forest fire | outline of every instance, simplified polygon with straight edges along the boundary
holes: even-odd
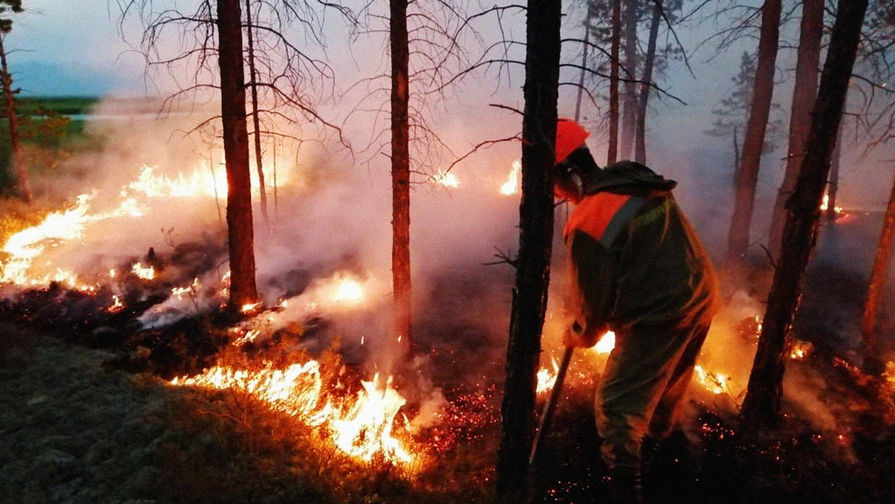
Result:
[[[521,160],[514,161],[506,182],[500,186],[500,193],[503,195],[511,195],[516,194],[519,190],[519,176],[521,169]]]
[[[408,421],[398,412],[406,401],[392,386],[392,378],[381,379],[377,373],[371,381],[361,381],[362,387],[354,396],[337,397],[327,389],[333,384],[325,384],[318,361],[311,360],[302,364],[293,364],[283,369],[277,369],[267,362],[258,370],[238,369],[221,365],[210,368],[200,375],[179,377],[170,381],[172,385],[244,392],[268,404],[270,408],[287,414],[312,427],[316,427],[346,455],[359,461],[369,462],[379,455],[397,466],[406,468],[421,461],[409,451],[408,442],[395,437],[395,423],[398,419],[404,432],[408,427]]]

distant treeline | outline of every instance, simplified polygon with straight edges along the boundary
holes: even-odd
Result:
[[[63,115],[76,115],[89,113],[95,104],[99,101],[99,97],[48,97],[39,96],[35,97],[20,97],[16,99],[18,115],[46,115],[47,112]]]

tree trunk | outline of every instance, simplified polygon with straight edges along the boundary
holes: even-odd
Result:
[[[589,46],[590,24],[592,13],[592,7],[588,4],[586,16],[584,23],[584,39],[582,61],[577,93],[575,112],[574,118],[577,123],[580,119],[580,109],[584,87],[585,74],[585,70],[587,66],[587,58]]]
[[[738,177],[738,173],[740,165],[740,147],[738,137],[739,136],[737,127],[735,127],[733,131],[733,144],[735,156],[735,161],[733,169],[733,182],[735,188],[736,181]]]
[[[6,35],[0,35],[0,67],[3,89],[6,100],[6,105],[12,154],[11,162],[12,166],[12,172],[16,178],[16,194],[29,204],[34,200],[29,175],[22,155],[18,132],[18,124],[11,76],[8,70],[6,52],[3,43]]]
[[[227,208],[228,240],[231,275],[229,304],[231,310],[238,310],[244,306],[258,301],[255,279],[255,265],[253,245],[253,229],[248,141],[246,121],[246,108],[241,21],[239,0],[217,0],[219,46],[218,50],[220,71],[223,138],[228,188]]]
[[[407,22],[407,0],[390,0],[390,21],[391,77],[392,82],[391,97],[391,160],[393,203],[393,238],[392,261],[394,300],[394,326],[395,336],[408,352],[412,349],[411,328],[411,279],[410,256],[410,169],[409,146],[409,84],[408,75],[409,56]]]
[[[633,145],[638,102],[636,92],[637,42],[637,2],[629,0],[626,4],[625,15],[625,67],[624,104],[622,120],[621,145],[619,157],[623,159],[630,159]]]
[[[781,11],[781,0],[765,0],[762,10],[762,20],[754,87],[742,153],[741,164],[737,177],[735,192],[735,204],[728,237],[728,260],[736,264],[747,253],[751,221],[760,162],[772,99],[775,61],[778,45],[779,26]]]
[[[878,244],[862,317],[862,339],[865,355],[865,360],[875,360],[879,354],[877,342],[874,333],[880,298],[884,288],[892,253],[893,237],[895,237],[895,180],[893,185],[885,216],[883,228]]]
[[[610,83],[609,126],[609,142],[607,158],[607,164],[612,164],[616,162],[618,158],[619,101],[619,68],[621,21],[621,0],[611,0],[612,4],[611,52]]]
[[[840,0],[817,98],[813,111],[806,153],[801,165],[794,193],[787,203],[788,214],[785,225],[781,257],[769,295],[758,346],[741,413],[741,420],[745,430],[753,432],[776,423],[780,408],[785,358],[785,340],[798,306],[802,278],[815,243],[820,213],[819,209],[829,169],[829,163],[841,117],[868,0]]]
[[[635,161],[644,164],[646,163],[645,145],[645,119],[646,115],[656,49],[656,44],[663,6],[661,0],[654,0],[653,12],[651,21],[645,65],[639,96],[639,113],[637,114],[635,148]]]
[[[811,109],[816,98],[821,41],[823,33],[824,0],[802,0],[802,16],[793,96],[792,101],[787,162],[783,181],[778,191],[772,216],[768,242],[768,249],[775,263],[779,258],[786,213],[785,204],[792,193],[798,176],[798,169],[804,156],[807,138],[811,122]]]
[[[832,156],[829,180],[827,192],[828,196],[828,205],[826,213],[826,217],[832,221],[836,218],[836,209],[838,189],[838,184],[840,168],[843,133],[843,127],[840,126]]]
[[[546,311],[554,216],[552,171],[556,128],[560,47],[561,3],[551,0],[529,0],[527,13],[525,102],[522,130],[522,197],[520,207],[520,237],[507,352],[506,375],[501,414],[502,418],[497,470],[498,492],[504,502],[522,502],[527,491],[527,462],[535,424],[534,412],[536,379],[540,349],[540,337]]]
[[[265,183],[262,159],[260,131],[260,122],[258,110],[257,75],[255,67],[253,31],[250,0],[245,0],[245,4],[247,13],[247,27],[248,59],[250,70],[250,86],[252,102],[252,116],[254,132],[254,146],[256,165],[259,181],[259,188],[260,204],[263,218],[265,225],[269,231],[270,225],[268,214]]]

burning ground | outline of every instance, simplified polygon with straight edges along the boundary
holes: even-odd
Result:
[[[388,187],[319,153],[280,173],[271,225],[258,222],[258,283],[265,300],[236,317],[223,312],[228,277],[223,226],[218,216],[223,175],[213,160],[220,155],[188,145],[159,145],[125,136],[106,142],[111,147],[71,159],[71,173],[95,173],[97,177],[73,182],[63,204],[9,226],[3,239],[0,366],[2,412],[0,490],[4,502],[417,502],[490,502],[512,277],[508,265],[484,266],[495,250],[513,247],[517,207],[511,163],[434,179],[435,188],[415,198],[416,354],[411,360],[398,359],[389,329]],[[895,499],[892,462],[893,384],[862,374],[850,322],[863,283],[834,262],[819,260],[810,274],[803,315],[796,324],[787,370],[784,426],[776,433],[747,438],[736,430],[735,415],[745,388],[762,308],[755,285],[728,289],[727,306],[716,320],[697,368],[684,431],[657,447],[647,475],[647,492],[657,500],[688,502],[880,502]],[[607,337],[595,349],[577,352],[537,480],[551,502],[599,502],[603,485],[590,399],[612,341]],[[541,401],[552,386],[563,319],[563,275],[554,274],[539,383]],[[840,244],[859,231],[857,219],[836,223]],[[837,241],[824,238],[819,258],[839,255]],[[823,293],[835,282],[836,303]],[[150,130],[146,137],[173,138]]]

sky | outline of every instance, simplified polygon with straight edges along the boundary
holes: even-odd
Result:
[[[131,42],[138,42],[141,29],[133,19],[121,27],[117,0],[92,0],[76,3],[59,0],[31,0],[25,4],[27,11],[15,17],[13,30],[8,36],[6,44],[15,78],[24,95],[117,95],[134,96],[158,94],[153,74],[145,72],[144,58],[122,39],[122,31]],[[662,154],[660,161],[676,177],[709,177],[721,185],[730,169],[732,155],[726,142],[702,134],[711,127],[711,110],[731,89],[730,79],[737,72],[741,52],[754,49],[755,40],[748,39],[717,55],[705,47],[691,54],[692,74],[682,63],[672,63],[667,72],[664,86],[687,104],[683,105],[670,100],[653,101],[654,113],[648,120],[648,134],[652,150]],[[490,72],[458,94],[468,99],[446,105],[446,123],[455,125],[456,135],[468,144],[488,133],[489,121],[475,120],[490,103],[496,102],[521,108],[522,78],[517,78],[494,94],[496,73]],[[330,37],[328,54],[336,60],[337,77],[347,82],[356,80],[366,59],[381,61],[382,53],[369,51],[363,46],[343,50],[344,36]],[[719,26],[711,22],[679,30],[683,45],[691,49]],[[567,85],[560,90],[560,116],[571,116],[574,112],[574,89]],[[780,170],[766,170],[758,189],[773,192]],[[876,184],[869,197],[875,207],[885,202],[888,193],[886,184]],[[777,77],[782,84],[775,92],[775,100],[787,108],[790,92],[784,79]],[[792,69],[793,51],[781,50],[777,69]],[[571,27],[581,12],[567,7],[568,14],[564,28],[566,36],[573,36]],[[594,134],[589,142],[593,151],[602,153],[605,149],[604,135]],[[848,197],[848,177],[859,178],[848,164],[844,169],[843,195]],[[594,116],[605,112],[584,104],[583,116]],[[566,71],[562,80],[577,81],[575,71]],[[576,49],[565,47],[564,59],[573,59]]]

